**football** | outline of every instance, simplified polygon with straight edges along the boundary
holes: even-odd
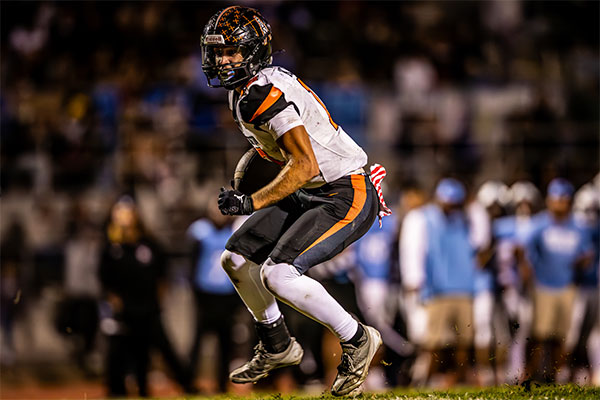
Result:
[[[255,192],[273,180],[280,171],[280,167],[276,164],[262,158],[254,148],[250,148],[240,159],[237,164],[235,169],[233,183],[233,188],[245,194],[249,195]]]

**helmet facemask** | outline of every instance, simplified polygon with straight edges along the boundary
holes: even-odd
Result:
[[[262,68],[271,63],[270,50],[270,44],[267,39],[263,39],[265,43],[255,43],[243,44],[239,46],[207,45],[202,45],[202,67],[208,79],[208,86],[213,87],[223,87],[229,90],[232,90],[242,85]],[[219,61],[220,55],[226,49],[235,49],[231,52],[239,52],[242,56],[242,60],[238,62],[234,62],[223,64]],[[263,60],[265,51],[269,54],[268,61]]]

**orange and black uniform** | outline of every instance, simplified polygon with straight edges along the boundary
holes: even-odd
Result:
[[[243,256],[260,265],[269,257],[276,263],[285,263],[293,265],[302,273],[306,272],[310,267],[330,259],[369,230],[379,209],[378,195],[371,181],[362,168],[367,162],[367,155],[333,120],[322,102],[310,88],[290,72],[280,67],[270,67],[262,70],[246,84],[241,93],[231,90],[229,100],[234,118],[242,132],[262,157],[282,166],[287,162],[277,140],[293,127],[301,125],[306,129],[319,167],[320,173],[303,188],[272,206],[255,212],[229,240],[226,249]]]
[[[311,267],[330,259],[367,232],[372,225],[378,210],[378,203],[376,191],[367,176],[358,174],[344,177],[315,189],[302,189],[271,207],[257,211],[232,235],[226,246],[228,250],[242,255],[260,265],[269,257],[276,263],[282,262],[293,265],[303,274]]]

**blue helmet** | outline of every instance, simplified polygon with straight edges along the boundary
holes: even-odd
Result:
[[[464,185],[459,181],[453,178],[443,178],[438,184],[436,188],[435,195],[438,200],[444,203],[456,205],[462,204],[465,200],[466,196],[466,191]]]
[[[574,188],[572,184],[567,180],[563,178],[555,178],[549,183],[547,191],[547,196],[553,198],[572,198],[574,192]]]

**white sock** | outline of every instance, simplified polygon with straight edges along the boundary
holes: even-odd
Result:
[[[327,327],[342,341],[349,341],[358,330],[358,323],[325,289],[319,282],[300,273],[294,266],[285,263],[275,264],[270,258],[262,265],[261,274],[264,285],[280,299],[302,313]]]
[[[228,275],[240,297],[256,321],[267,324],[275,322],[281,315],[281,314],[274,296],[263,285],[260,275],[261,267],[257,264],[244,258],[243,256],[225,250],[221,257],[221,263],[225,271]]]

